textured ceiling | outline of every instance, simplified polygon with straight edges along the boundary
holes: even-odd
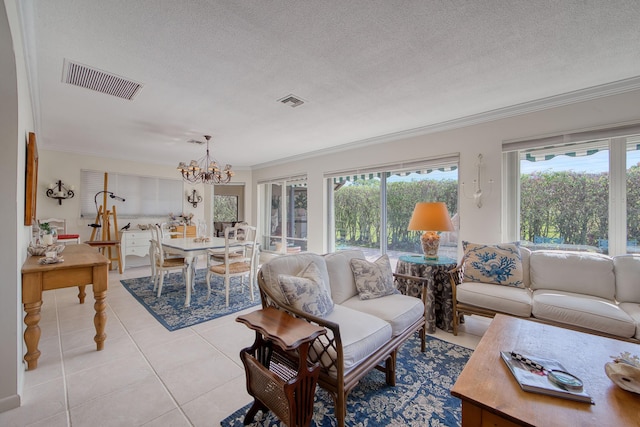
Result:
[[[238,1],[124,0],[31,0],[21,4],[30,78],[34,93],[38,137],[42,148],[169,164],[202,156],[204,148],[185,141],[212,134],[214,156],[221,162],[246,167],[422,127],[582,89],[640,76],[640,4],[637,0],[579,1],[525,1],[275,0]],[[62,83],[64,60],[74,61],[144,84],[133,101]],[[276,101],[292,93],[306,101],[294,109]]]

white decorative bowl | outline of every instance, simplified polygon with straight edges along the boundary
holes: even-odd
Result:
[[[607,376],[618,386],[625,390],[640,394],[640,369],[627,363],[610,362],[605,364],[605,371]]]

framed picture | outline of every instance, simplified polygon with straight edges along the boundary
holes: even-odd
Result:
[[[36,207],[37,195],[38,173],[38,154],[35,133],[29,132],[26,150],[25,187],[25,210],[24,225],[29,226],[36,223]]]

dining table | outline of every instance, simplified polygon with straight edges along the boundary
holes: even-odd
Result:
[[[178,255],[184,258],[186,270],[186,276],[185,280],[186,290],[185,307],[189,307],[191,300],[191,292],[194,284],[197,259],[200,255],[207,255],[208,250],[213,249],[225,249],[225,238],[215,237],[210,237],[204,240],[197,238],[170,238],[162,239],[161,244],[165,252]],[[244,242],[233,242],[231,246],[242,246]]]

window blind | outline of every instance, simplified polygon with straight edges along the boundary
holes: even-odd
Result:
[[[182,192],[183,186],[181,180],[141,176],[117,173],[108,173],[108,191],[119,197],[124,198],[125,202],[107,197],[107,209],[115,205],[119,217],[145,217],[166,216],[170,213],[182,213]],[[81,170],[81,176],[82,188],[80,193],[81,199],[81,217],[92,218],[96,216],[98,207],[103,204],[103,196],[102,192],[104,188],[104,172],[85,170]]]

